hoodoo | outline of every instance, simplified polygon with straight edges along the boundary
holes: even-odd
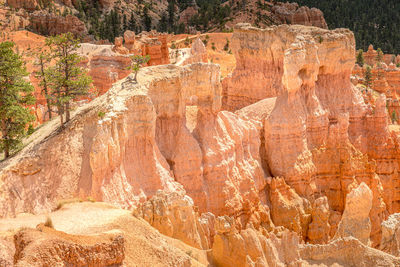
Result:
[[[83,266],[387,266],[400,266],[400,191],[399,187],[400,132],[389,112],[396,111],[394,101],[396,96],[395,67],[385,68],[384,83],[375,82],[378,93],[358,84],[363,69],[355,66],[356,45],[353,32],[347,29],[328,30],[320,10],[300,7],[296,4],[270,4],[272,13],[289,22],[320,26],[280,25],[258,28],[246,23],[236,24],[233,33],[184,35],[177,37],[171,34],[125,32],[124,37],[113,36],[114,45],[84,43],[77,51],[83,58],[77,61],[76,67],[88,69],[99,96],[85,99],[73,107],[70,121],[47,120],[24,140],[20,151],[0,162],[0,266],[72,265]],[[221,79],[221,67],[211,62],[222,58],[234,57],[236,64],[232,73]],[[146,62],[137,66],[137,78],[127,70],[136,57]],[[111,9],[121,3],[114,1],[100,1],[101,8]],[[188,5],[186,9],[201,13],[202,8]],[[378,61],[373,73],[377,76],[382,67]],[[84,24],[72,28],[85,33]],[[53,33],[66,30],[54,25]],[[50,87],[54,87],[54,77],[49,75]],[[42,84],[35,82],[37,96]],[[25,39],[36,37],[27,33]],[[374,54],[372,47],[367,55]]]

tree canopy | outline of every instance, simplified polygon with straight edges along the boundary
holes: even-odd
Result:
[[[378,1],[372,0],[354,0],[350,1],[346,0],[324,1],[318,0],[293,0],[300,5],[319,8],[323,13],[329,28],[348,28],[354,32],[356,41],[357,49],[367,50],[369,45],[372,44],[376,47],[380,47],[384,53],[389,53],[400,54],[400,32],[397,27],[400,25],[400,1],[394,0],[382,0]]]
[[[0,146],[0,151],[4,153],[6,158],[14,151],[18,149],[22,141],[22,139],[26,134],[28,123],[34,120],[34,116],[30,113],[30,109],[25,106],[35,104],[35,99],[32,94],[33,90],[34,90],[32,85],[23,78],[28,75],[24,63],[19,55],[13,51],[14,47],[14,43],[10,42],[2,42],[0,45],[0,128],[1,133]]]

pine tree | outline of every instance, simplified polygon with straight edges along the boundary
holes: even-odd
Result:
[[[370,66],[367,66],[364,74],[365,86],[367,86],[367,88],[370,88],[372,83],[372,71]]]
[[[382,63],[383,57],[383,53],[381,49],[382,48],[378,48],[377,50],[377,54],[376,59],[378,65],[380,65],[381,61]]]
[[[161,32],[167,32],[168,30],[168,24],[167,15],[164,13],[161,17],[161,18],[158,25],[158,31]]]
[[[2,42],[0,45],[0,116],[1,130],[0,151],[5,153],[5,158],[10,157],[10,153],[16,150],[22,142],[22,138],[25,136],[28,123],[34,120],[34,116],[30,112],[26,105],[31,105],[35,103],[35,99],[32,94],[33,90],[33,86],[28,82],[24,80],[24,77],[28,75],[25,67],[20,55],[19,55],[13,51],[14,43],[10,42]]]
[[[125,32],[128,28],[128,24],[126,14],[124,14],[123,17],[123,32]]]
[[[49,47],[52,58],[56,61],[55,65],[48,70],[48,81],[51,88],[51,94],[57,107],[61,122],[63,125],[63,114],[66,113],[66,122],[70,121],[70,102],[78,97],[87,95],[92,82],[91,77],[87,75],[86,71],[78,65],[82,60],[76,51],[80,46],[79,41],[74,37],[72,33],[67,33],[52,37],[46,38],[46,43]]]
[[[137,74],[141,67],[145,64],[149,62],[150,58],[150,56],[148,55],[144,56],[138,55],[133,55],[135,56],[131,56],[131,61],[132,59],[131,66],[127,68],[131,70],[135,73],[134,80],[136,83],[137,81]]]
[[[146,31],[150,31],[151,30],[152,22],[152,21],[148,13],[148,9],[146,5],[143,10],[143,23],[145,26]]]
[[[52,111],[51,107],[52,105],[51,101],[50,88],[49,88],[47,79],[48,73],[47,75],[48,63],[49,65],[51,59],[50,55],[46,52],[41,51],[37,51],[35,57],[36,55],[36,60],[35,64],[39,69],[34,73],[36,78],[39,80],[39,85],[41,88],[46,100],[49,117],[50,120],[52,117]]]
[[[363,67],[364,63],[364,61],[363,50],[361,49],[359,49],[357,55],[356,59],[356,63],[361,67]]]
[[[128,24],[128,29],[132,31],[137,32],[137,26],[135,18],[133,14],[132,13]]]
[[[396,122],[397,120],[397,115],[395,111],[393,111],[392,114],[392,123]]]

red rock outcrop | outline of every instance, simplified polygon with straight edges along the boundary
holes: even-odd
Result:
[[[12,12],[12,9],[8,7],[9,8],[2,6],[4,7],[0,7],[0,29],[2,30],[2,34],[1,37],[5,37],[9,31],[10,32],[15,31],[26,28],[30,23],[30,18],[28,12],[24,9],[20,9],[16,12]]]
[[[44,11],[36,11],[31,14],[31,25],[35,32],[43,33],[47,35],[55,35],[70,32],[76,35],[80,36],[84,36],[87,34],[87,30],[85,24],[74,15],[68,15],[64,17],[62,16],[58,16],[54,14],[50,14]]]
[[[124,45],[129,51],[131,54],[134,50],[135,48],[135,32],[131,31],[127,30],[129,31],[125,31],[124,36],[124,40],[125,44]]]
[[[281,23],[293,24],[297,24],[309,26],[314,26],[326,29],[328,28],[322,12],[321,10],[315,8],[311,8],[304,6],[299,7],[298,3],[288,3],[290,2],[282,3],[279,2],[273,5],[271,9],[273,13],[279,17]]]
[[[372,44],[370,44],[367,51],[363,53],[365,64],[367,64],[371,66],[375,66],[378,63],[377,58],[378,53],[377,50],[375,50]],[[396,64],[400,62],[398,56],[391,54],[382,54],[382,63],[384,63],[388,65],[392,64],[390,63]]]
[[[397,213],[390,215],[388,219],[382,223],[382,239],[380,245],[380,250],[384,251],[390,254],[398,257],[400,254],[400,213]]]
[[[79,47],[78,53],[86,59],[83,63],[89,70],[88,74],[92,77],[94,86],[99,94],[101,95],[107,92],[112,86],[116,82],[124,78],[132,72],[126,68],[130,66],[131,62],[130,58],[127,56],[118,54],[113,52],[110,45],[95,45],[86,43],[82,44],[80,49]]]
[[[34,11],[39,5],[37,0],[7,0],[7,5],[13,8],[18,9],[25,9],[29,11]]]
[[[169,54],[167,42],[167,35],[162,34],[160,35],[154,36],[154,37],[150,35],[142,34],[140,38],[142,55],[149,55],[150,57],[148,64],[150,66],[166,64],[169,64]]]
[[[122,54],[124,55],[129,53],[129,50],[125,47],[123,45],[123,38],[121,37],[116,37],[114,42],[113,51],[117,53]]]
[[[350,78],[354,64],[355,45],[353,33],[345,29],[329,30],[313,27],[284,25],[261,29],[242,24],[237,26],[232,42],[239,63],[233,75],[225,79],[221,86],[219,66],[213,64],[195,63],[183,67],[171,65],[155,66],[141,69],[136,83],[131,76],[117,82],[103,95],[77,110],[71,122],[58,130],[58,120],[51,121],[32,135],[26,147],[14,157],[0,163],[0,216],[13,216],[20,212],[43,212],[54,208],[58,199],[90,197],[126,208],[133,208],[136,216],[141,217],[164,234],[176,238],[197,249],[211,249],[208,254],[219,266],[245,266],[331,264],[354,265],[356,261],[365,266],[373,266],[380,262],[395,267],[400,259],[366,246],[371,239],[372,246],[377,247],[392,234],[382,234],[381,222],[400,208],[398,182],[399,144],[399,134],[389,129],[385,94],[378,96],[373,105],[365,102],[359,89],[352,84]],[[88,57],[86,64],[91,65],[94,53],[112,53],[111,46],[88,46],[79,52]],[[98,58],[99,70],[109,64]],[[188,124],[189,107],[196,111]],[[396,247],[391,241],[384,241],[387,247]],[[223,106],[236,112],[221,111]],[[159,47],[155,54],[161,55],[161,41]]]

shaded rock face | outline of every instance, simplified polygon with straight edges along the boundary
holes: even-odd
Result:
[[[148,55],[150,56],[150,59],[148,63],[149,66],[160,65],[165,64],[169,64],[169,54],[167,42],[167,35],[163,35],[163,34],[155,36],[147,35],[142,33],[142,37],[140,38],[141,44],[142,42],[141,48],[142,54],[143,56]]]
[[[122,235],[109,234],[105,234],[97,236],[88,237],[80,236],[73,236],[39,225],[37,229],[20,230],[14,237],[15,248],[14,261],[14,266],[55,266],[61,263],[73,266],[105,266],[118,265],[122,264],[125,256],[124,239]]]
[[[22,8],[31,11],[35,10],[36,7],[39,6],[38,1],[34,0],[7,0],[7,5],[13,8],[19,9]]]
[[[298,24],[308,26],[313,26],[328,29],[328,27],[321,10],[315,8],[311,8],[304,6],[299,7],[298,3],[278,3],[274,4],[271,9],[274,14],[280,19],[282,23],[293,24]]]
[[[31,25],[36,33],[37,32],[44,33],[48,35],[56,35],[69,32],[79,36],[84,36],[87,34],[87,30],[85,24],[75,16],[71,15],[68,15],[64,17],[55,15],[56,14],[51,14],[41,11],[37,11],[31,14]]]

